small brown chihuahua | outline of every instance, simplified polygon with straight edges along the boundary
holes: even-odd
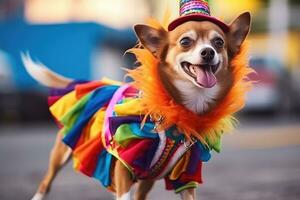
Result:
[[[136,25],[134,29],[139,40],[143,47],[152,52],[154,56],[158,58],[160,63],[159,72],[163,85],[173,99],[195,113],[203,114],[211,111],[226,94],[232,85],[232,72],[230,69],[230,63],[233,57],[237,54],[249,31],[251,18],[247,11],[239,16],[230,24],[225,29],[217,23],[209,19],[204,18],[200,20],[192,18],[185,21],[181,21],[177,26],[168,31],[162,29],[158,30],[146,25]],[[48,191],[55,176],[71,155],[70,149],[62,143],[62,137],[58,132],[55,144],[50,155],[48,170],[32,200],[41,200]],[[66,87],[73,80],[61,76],[40,65],[33,62],[29,57],[23,56],[23,60],[27,70],[31,76],[44,85],[49,87],[62,88]],[[116,198],[120,200],[126,200],[130,199],[129,190],[134,183],[128,170],[120,161],[116,160],[114,167],[114,183],[116,191]],[[137,189],[135,196],[137,200],[146,198],[153,185],[155,180],[138,180]],[[195,199],[195,189],[186,189],[181,192],[182,199],[186,200]]]

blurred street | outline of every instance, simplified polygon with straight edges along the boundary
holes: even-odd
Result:
[[[214,200],[218,199],[227,200],[298,200],[300,196],[300,125],[299,120],[285,120],[281,119],[263,120],[256,119],[255,121],[248,119],[242,119],[239,127],[235,134],[226,136],[224,141],[222,154],[214,154],[212,160],[205,164],[204,169],[204,185],[200,186],[197,192],[199,200]],[[19,200],[30,199],[34,193],[39,182],[40,181],[47,166],[48,155],[55,138],[55,126],[47,124],[43,125],[39,124],[38,126],[32,125],[20,126],[16,125],[12,126],[5,126],[0,128],[0,200]],[[55,180],[51,191],[46,200],[56,200],[65,199],[80,200],[84,199],[89,200],[100,200],[113,199],[112,195],[104,190],[97,181],[93,180],[73,171],[70,163],[61,172]],[[156,184],[151,194],[149,199],[181,199],[172,192],[165,191],[163,182],[159,180]]]

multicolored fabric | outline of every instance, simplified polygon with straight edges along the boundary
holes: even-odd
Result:
[[[216,18],[211,16],[210,11],[209,0],[180,0],[179,17],[171,22],[168,27],[168,31],[173,31],[176,27],[188,21],[209,21],[219,26],[224,32],[228,32],[229,31],[229,27],[227,24]]]
[[[199,13],[210,16],[209,0],[181,0],[180,3],[180,16],[181,16],[198,13],[199,15]]]
[[[177,131],[177,127],[172,127],[167,130],[155,132],[155,123],[148,118],[143,122],[146,112],[140,104],[139,93],[133,86],[108,80],[90,82],[80,81],[72,83],[64,90],[53,89],[49,98],[50,110],[61,128],[61,132],[64,136],[63,140],[73,151],[74,168],[88,176],[93,177],[100,181],[104,186],[113,191],[112,179],[114,175],[113,171],[114,163],[116,159],[120,160],[128,169],[131,172],[133,180],[140,179],[157,179],[164,178],[167,189],[179,192],[184,189],[196,187],[202,180],[201,174],[202,162],[206,162],[211,158],[210,149],[197,140],[190,142],[185,140],[185,136]]]

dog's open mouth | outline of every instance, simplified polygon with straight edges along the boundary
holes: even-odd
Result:
[[[217,81],[215,74],[217,72],[219,65],[219,63],[215,65],[208,65],[210,64],[204,65],[192,64],[188,62],[182,62],[181,65],[185,73],[193,78],[196,82],[198,84],[202,87],[207,88],[211,88],[216,85]]]

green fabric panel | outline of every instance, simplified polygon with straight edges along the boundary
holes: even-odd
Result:
[[[71,107],[69,111],[63,116],[61,117],[60,121],[64,126],[64,127],[61,132],[64,136],[68,133],[70,129],[75,123],[80,115],[86,104],[90,98],[92,94],[93,93],[89,93],[81,98],[75,105]]]
[[[220,153],[221,149],[221,134],[217,133],[216,136],[217,137],[213,139],[215,140],[212,140],[208,138],[206,138],[206,141],[208,145],[211,150],[214,150],[218,153]]]
[[[221,144],[221,135],[218,135],[218,137],[215,142],[212,148],[218,153],[220,153],[222,145]]]
[[[176,194],[182,192],[184,190],[192,188],[197,188],[198,184],[197,182],[190,182],[185,185],[181,187],[176,189],[175,192]]]
[[[120,102],[122,103],[126,103],[131,101],[132,100],[134,99],[132,98],[125,98]]]
[[[115,135],[114,136],[114,140],[123,147],[126,147],[131,140],[135,139],[139,139],[141,138],[134,134],[133,133],[131,129],[129,124],[122,124],[124,125],[120,125],[116,131]]]

